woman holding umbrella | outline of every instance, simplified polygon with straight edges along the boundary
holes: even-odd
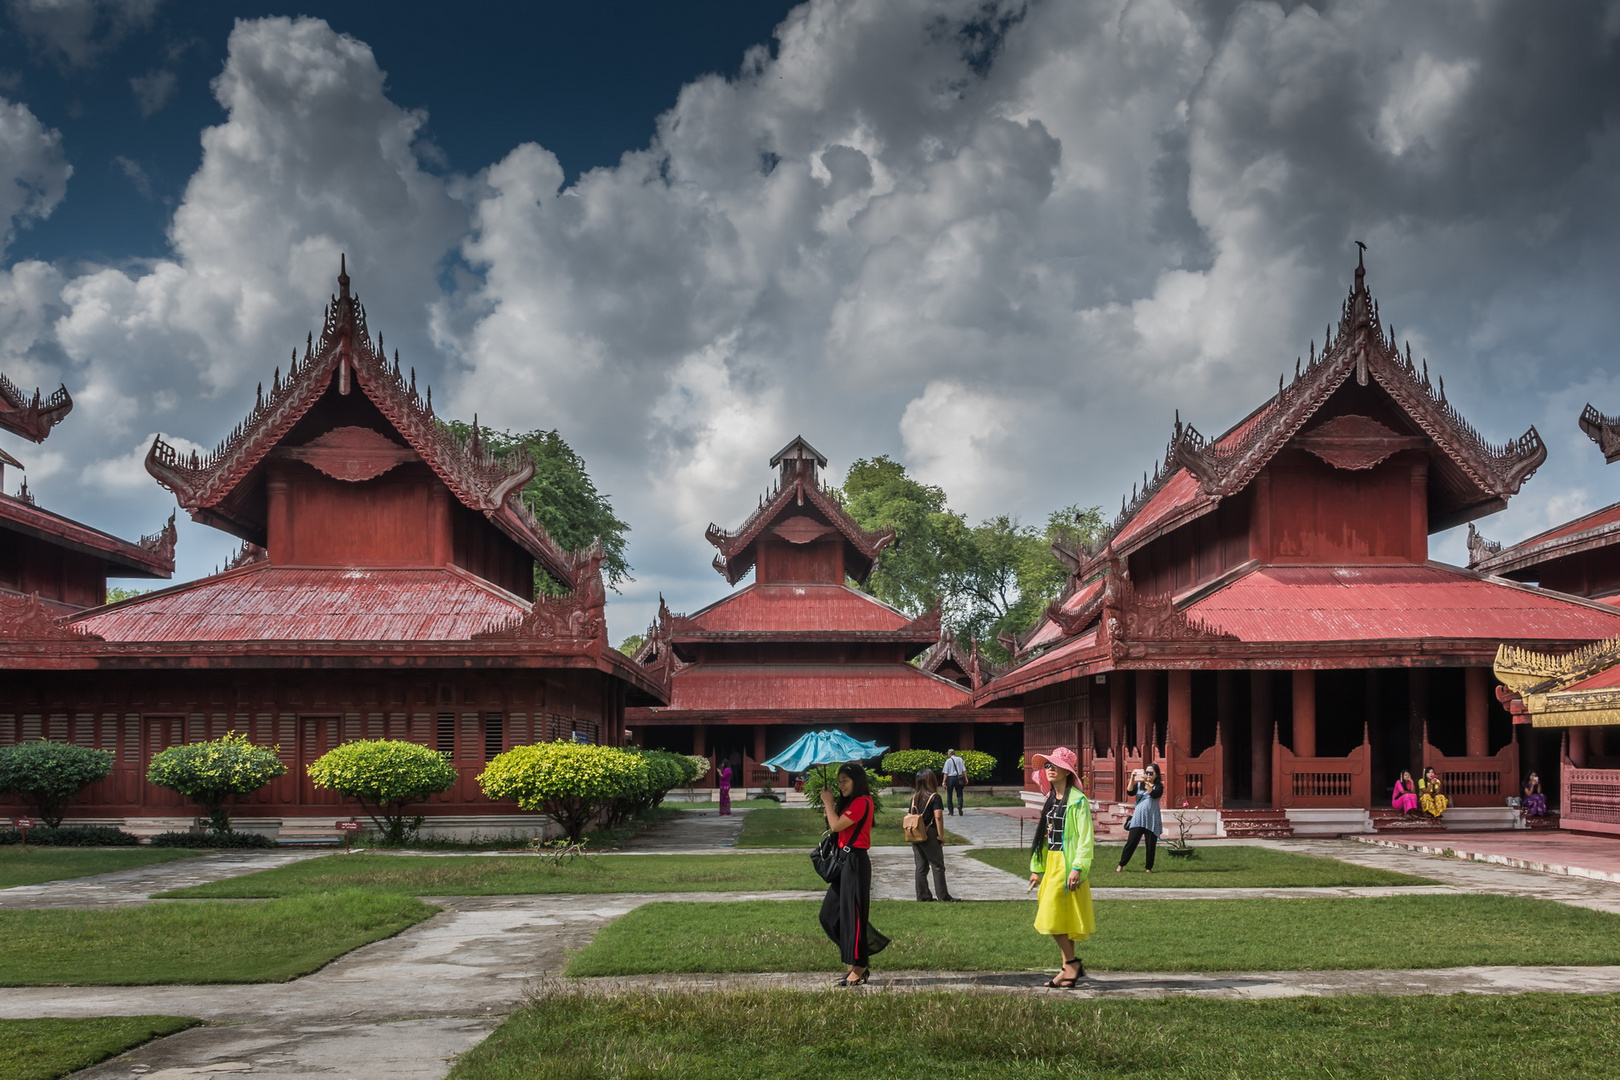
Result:
[[[1094,855],[1094,835],[1089,803],[1079,785],[1079,763],[1073,750],[1061,746],[1047,755],[1034,755],[1035,781],[1047,796],[1035,831],[1030,860],[1030,887],[1040,886],[1034,929],[1054,938],[1063,960],[1058,976],[1043,985],[1051,988],[1074,989],[1086,972],[1075,950],[1075,942],[1088,938],[1097,929],[1088,879]]]
[[[836,780],[839,793],[836,801],[832,791],[824,787],[820,794],[828,829],[837,834],[838,847],[850,849],[840,877],[830,883],[820,911],[820,922],[829,939],[839,945],[841,957],[849,972],[834,985],[847,988],[868,982],[870,956],[884,949],[890,941],[870,925],[869,914],[871,881],[870,834],[875,808],[864,766],[852,761],[839,766]]]

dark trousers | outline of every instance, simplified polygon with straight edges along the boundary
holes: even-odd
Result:
[[[867,966],[871,955],[878,953],[889,944],[889,940],[869,924],[871,865],[868,853],[863,849],[852,849],[841,878],[829,884],[819,915],[820,924],[830,940],[839,945],[841,960],[844,964],[859,967]]]
[[[1146,848],[1146,857],[1145,868],[1150,871],[1154,868],[1157,834],[1145,828],[1137,827],[1128,830],[1128,837],[1119,862],[1120,867],[1127,865],[1134,853],[1139,842],[1145,838]]]
[[[939,900],[949,900],[950,896],[946,886],[942,840],[936,838],[912,843],[915,867],[915,898],[920,901],[935,899],[930,893],[928,880],[931,869],[933,877],[933,890]]]
[[[960,777],[946,777],[946,801],[947,813],[951,812],[952,801],[953,797],[955,801],[955,812],[963,812],[964,789],[965,781]]]

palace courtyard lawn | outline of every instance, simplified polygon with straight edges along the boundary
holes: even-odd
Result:
[[[1545,995],[1304,998],[1247,1002],[1192,1000],[1069,1001],[986,994],[777,991],[633,994],[606,997],[561,991],[538,997],[457,1062],[448,1080],[573,1080],[609,1076],[672,1080],[723,1077],[883,1075],[901,1080],[1057,1080],[1133,1078],[1220,1080],[1423,1077],[1427,1080],[1536,1080],[1547,1077],[1617,1077],[1620,1063],[1612,1053],[1613,1032],[1620,1027],[1620,996]]]
[[[799,848],[807,851],[816,846],[826,831],[825,818],[819,808],[783,807],[767,802],[766,808],[753,810],[744,818],[744,826],[736,846],[740,848]],[[874,846],[909,846],[901,827],[901,818],[910,803],[905,796],[884,796],[885,810],[877,815],[873,825],[871,839]],[[966,839],[948,830],[944,842],[957,845],[969,843]]]
[[[50,1018],[46,1019],[0,1020],[0,1076],[12,1080],[54,1080],[90,1066],[157,1037],[171,1034],[196,1025],[198,1021],[188,1018],[164,1016],[134,1016],[83,1019]]]
[[[1096,900],[1098,933],[1078,948],[1090,970],[1137,972],[1217,972],[1440,968],[1475,965],[1620,965],[1620,916],[1543,900],[1464,894],[1341,899]],[[746,901],[742,902],[656,902],[637,908],[604,927],[590,945],[572,958],[565,973],[578,977],[655,973],[831,972],[843,969],[817,921],[819,901]],[[888,949],[874,958],[873,971],[1038,971],[1056,968],[1056,947],[1032,929],[1033,901],[1004,901],[924,904],[902,901],[874,901],[871,923],[893,940]]]
[[[1261,847],[1242,845],[1200,845],[1193,858],[1170,858],[1161,844],[1153,873],[1144,872],[1144,856],[1140,848],[1124,871],[1115,873],[1122,847],[1097,845],[1090,882],[1095,890],[1116,887],[1145,888],[1256,888],[1418,886],[1439,884],[1429,879],[1361,866],[1330,858],[1302,855]],[[1029,851],[1016,848],[975,848],[966,855],[1026,879],[1029,873]]]
[[[546,856],[420,856],[359,853],[323,857],[208,884],[162,893],[164,898],[254,898],[311,895],[346,889],[401,896],[460,896],[674,892],[821,890],[826,885],[816,876],[806,855],[591,855],[560,863]]]
[[[17,846],[0,847],[0,889],[107,873],[197,856],[202,853],[194,850],[162,848],[115,848],[103,849],[30,847],[25,852]]]
[[[349,892],[253,903],[168,903],[100,910],[68,909],[0,911],[0,986],[205,984],[285,981],[311,972],[355,948],[391,936],[434,915],[438,909],[410,897]]]

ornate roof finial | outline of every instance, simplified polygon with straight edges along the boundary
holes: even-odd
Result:
[[[338,278],[340,299],[347,299],[349,296],[350,279],[346,271],[346,253],[340,253],[340,273]]]

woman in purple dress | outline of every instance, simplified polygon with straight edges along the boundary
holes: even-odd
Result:
[[[722,762],[718,775],[719,793],[719,815],[724,816],[730,816],[732,812],[730,795],[732,772],[728,763]]]
[[[1527,817],[1544,817],[1547,813],[1547,805],[1546,796],[1542,788],[1539,776],[1536,772],[1531,772],[1523,788],[1523,799],[1522,806],[1523,814]]]

